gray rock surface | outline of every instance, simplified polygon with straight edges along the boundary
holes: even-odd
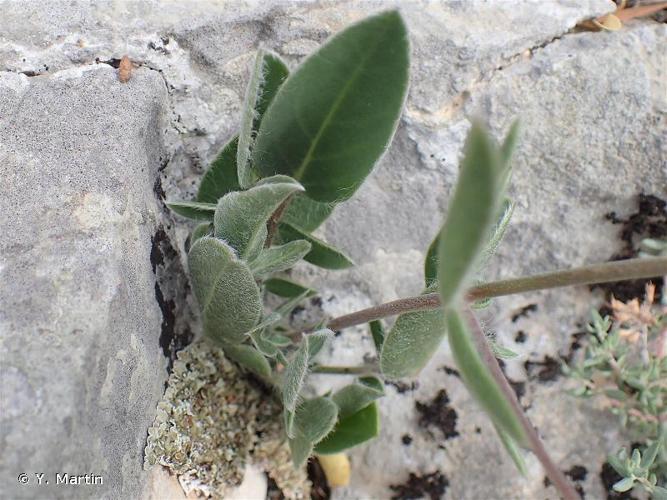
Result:
[[[420,291],[423,254],[438,227],[456,174],[461,145],[472,116],[481,115],[499,137],[517,115],[525,129],[516,158],[512,193],[517,203],[513,224],[488,276],[510,276],[606,259],[619,248],[615,228],[602,220],[607,211],[628,212],[638,191],[667,196],[665,26],[646,21],[634,22],[618,33],[568,33],[577,22],[614,9],[610,1],[437,2],[359,1],[331,2],[25,2],[0,0],[0,173],[2,177],[0,265],[0,343],[2,415],[0,497],[32,498],[47,491],[16,483],[18,472],[86,472],[105,475],[104,490],[84,487],[56,490],[61,497],[137,498],[148,479],[141,471],[143,444],[166,374],[166,354],[196,328],[189,315],[181,261],[187,226],[163,213],[159,179],[168,199],[191,197],[204,168],[239,125],[240,105],[250,64],[258,44],[275,50],[294,65],[334,32],[378,9],[401,5],[411,32],[413,63],[410,96],[395,142],[355,198],[338,208],[319,234],[350,253],[359,265],[350,271],[325,273],[305,265],[295,274],[319,287],[326,313],[336,315]],[[412,391],[394,391],[381,402],[383,427],[381,439],[352,451],[352,484],[333,493],[336,498],[389,498],[391,485],[406,482],[409,473],[424,474],[439,470],[448,480],[447,499],[556,498],[553,488],[545,488],[539,463],[528,456],[529,477],[519,478],[484,417],[456,377],[442,371],[453,363],[445,344]],[[589,472],[582,484],[589,498],[603,497],[598,467],[620,439],[615,419],[564,394],[562,379],[542,384],[524,370],[524,363],[567,352],[594,299],[585,288],[503,298],[485,316],[487,327],[521,356],[506,365],[512,380],[527,381],[523,400],[562,469],[584,464]],[[415,401],[429,402],[445,387],[456,415],[456,437],[445,440],[440,431],[420,426]],[[373,349],[366,331],[358,327],[338,337],[329,355],[339,363],[356,362]],[[120,84],[112,65],[125,53],[139,66],[127,84]],[[513,323],[510,316],[520,308],[535,303],[538,311]],[[518,329],[527,333],[525,344],[513,342]],[[151,252],[160,281],[157,301]]]

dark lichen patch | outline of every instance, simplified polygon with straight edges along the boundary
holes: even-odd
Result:
[[[176,290],[169,287],[163,270],[178,260],[178,255],[163,227],[159,227],[151,239],[150,259],[152,270],[156,277],[155,288],[155,298],[161,312],[162,316],[159,344],[168,362],[167,371],[171,370],[177,353],[192,341],[193,335],[184,323],[180,329],[177,325],[177,309],[176,294],[185,292],[180,289]],[[172,293],[168,294],[170,289]]]
[[[406,446],[411,444],[413,440],[413,438],[408,434],[404,434],[401,439],[402,444],[406,445]]]
[[[423,498],[429,498],[432,500],[438,500],[443,497],[449,484],[448,479],[439,470],[432,473],[421,475],[410,473],[408,479],[404,484],[396,485],[391,485],[390,488],[394,493],[391,498],[393,500],[407,500]]]
[[[526,341],[527,337],[526,333],[522,330],[519,330],[515,335],[514,339],[516,343],[523,343]]]
[[[630,492],[625,492],[621,493],[613,490],[613,485],[622,479],[622,478],[607,461],[602,466],[599,476],[602,482],[604,488],[607,492],[606,500],[633,500],[635,499]]]
[[[518,310],[513,313],[510,320],[514,323],[520,319],[526,317],[531,313],[536,311],[538,307],[537,304],[532,303],[522,307]]]
[[[561,361],[550,356],[545,356],[542,361],[534,361],[528,360],[523,364],[530,379],[536,379],[541,382],[548,382],[555,381],[558,377],[562,375]]]
[[[563,472],[568,476],[574,481],[585,481],[588,472],[585,466],[579,465],[573,465],[569,470]]]
[[[447,375],[454,376],[460,378],[460,374],[459,371],[453,368],[443,365],[443,366],[439,368],[439,370],[444,371]]]
[[[448,439],[459,436],[456,426],[458,418],[457,412],[449,405],[450,400],[447,394],[446,390],[442,389],[430,403],[415,402],[416,410],[420,413],[419,424],[422,428],[429,428],[434,427],[438,429],[442,432],[444,438]]]
[[[616,212],[610,212],[604,216],[610,223],[620,225],[619,237],[623,244],[621,251],[613,255],[610,260],[622,260],[638,256],[638,244],[643,238],[667,239],[667,201],[653,195],[641,193],[637,199],[637,211],[624,218],[619,217]],[[608,299],[612,296],[617,299],[625,302],[634,298],[643,296],[646,284],[650,281],[656,284],[656,300],[660,300],[664,283],[662,279],[643,280],[633,280],[594,285],[590,288],[602,289]]]
[[[400,381],[387,381],[386,383],[396,388],[397,392],[401,394],[414,391],[419,388],[419,382],[417,381],[406,382],[398,380]]]

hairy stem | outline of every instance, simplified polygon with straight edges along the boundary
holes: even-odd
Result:
[[[377,368],[373,365],[345,366],[316,365],[311,368],[311,373],[332,374],[359,374],[368,375],[377,373]]]
[[[498,281],[477,286],[469,289],[466,296],[468,302],[489,298],[520,293],[576,285],[583,285],[662,276],[667,270],[667,257],[656,257],[616,261],[524,277]],[[441,304],[438,292],[400,299],[332,319],[328,322],[327,327],[336,330],[407,312],[437,308]]]
[[[514,391],[504,375],[492,351],[480,326],[471,310],[467,308],[465,316],[470,328],[476,348],[487,368],[502,391],[505,398],[510,404],[522,427],[529,441],[531,449],[541,463],[545,472],[564,500],[576,500],[580,498],[576,491],[548,454],[539,436],[522,409]]]
[[[281,204],[272,215],[267,222],[267,235],[264,246],[266,248],[270,247],[277,230],[279,222],[292,200],[293,196],[289,195]]]

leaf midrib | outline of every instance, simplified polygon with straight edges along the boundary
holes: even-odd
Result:
[[[327,114],[313,140],[302,162],[296,170],[293,177],[300,181],[306,168],[312,159],[313,154],[321,139],[324,133],[333,119],[340,106],[347,96],[347,93],[353,83],[355,83],[367,61],[374,55],[380,43],[380,41],[390,27],[386,26],[376,40],[372,50],[367,51],[365,57],[363,57],[358,65],[355,69],[352,76],[344,86],[340,94],[334,102],[328,114]]]

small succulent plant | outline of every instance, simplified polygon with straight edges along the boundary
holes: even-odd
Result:
[[[502,373],[495,357],[502,347],[491,348],[473,313],[495,296],[561,286],[661,275],[667,270],[665,257],[628,260],[473,286],[483,281],[484,264],[491,258],[509,222],[513,205],[504,195],[511,176],[511,156],[518,138],[518,126],[512,125],[504,141],[498,145],[479,123],[473,123],[467,138],[458,180],[443,226],[427,253],[423,294],[323,321],[304,332],[286,332],[282,320],[314,290],[280,275],[301,260],[326,269],[344,269],[354,265],[349,257],[312,234],[339,204],[352,197],[392,141],[406,96],[409,76],[409,45],[407,31],[399,12],[391,11],[372,16],[340,32],[292,72],[276,54],[259,49],[245,99],[240,132],[228,143],[204,175],[195,200],[169,203],[174,213],[201,221],[191,234],[188,259],[191,282],[201,310],[204,337],[222,347],[226,356],[273,386],[282,404],[284,428],[295,466],[301,466],[311,454],[334,454],[377,436],[380,422],[376,400],[384,395],[384,380],[418,376],[446,335],[465,384],[491,418],[502,441],[521,469],[521,447],[535,452],[564,498],[577,498],[576,493],[547,454]],[[332,338],[334,330],[369,322],[380,363],[354,367],[322,366],[316,356]],[[359,378],[336,392],[317,386],[318,397],[303,396],[309,373],[355,374]],[[285,302],[275,309],[266,308],[267,296],[281,297]],[[394,325],[386,332],[381,318],[397,315]]]

